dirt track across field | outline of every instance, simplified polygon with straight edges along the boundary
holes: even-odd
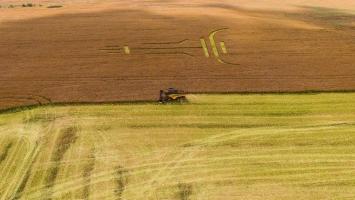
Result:
[[[99,3],[63,4],[63,8],[49,9],[45,7],[25,8],[0,8],[0,109],[32,104],[43,104],[51,102],[92,102],[146,100],[156,100],[160,89],[175,87],[191,92],[241,92],[327,90],[355,90],[355,16],[353,11],[309,5],[270,9],[271,5],[245,7],[241,4],[221,1],[186,2],[180,1],[163,1],[141,2],[123,1],[119,3]]]

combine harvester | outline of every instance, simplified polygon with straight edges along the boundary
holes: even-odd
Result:
[[[166,90],[160,90],[159,102],[162,103],[182,103],[187,102],[187,97],[186,99],[185,93],[184,91],[175,89],[176,88],[169,88]]]

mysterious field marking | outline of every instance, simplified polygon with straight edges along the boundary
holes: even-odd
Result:
[[[212,49],[212,51],[215,57],[218,58],[219,57],[219,53],[214,39],[214,34],[211,34],[209,37]]]
[[[209,35],[209,39],[211,44],[212,50],[214,54],[214,55],[217,59],[219,56],[219,54],[215,40],[215,34],[221,31],[228,29],[229,28],[222,28],[217,30],[216,30],[210,33]]]
[[[236,63],[231,63],[224,59],[225,56],[229,54],[225,41],[219,40],[216,36],[218,33],[229,29],[230,28],[221,28],[219,29],[215,29],[209,32],[208,36],[203,36],[199,38],[200,42],[200,45],[193,45],[186,42],[191,39],[184,39],[176,41],[154,42],[155,41],[150,42],[140,43],[140,45],[133,46],[129,47],[128,44],[122,45],[111,45],[107,46],[101,50],[105,51],[110,54],[119,54],[130,55],[131,53],[135,55],[184,55],[192,57],[195,57],[194,51],[191,52],[192,49],[202,49],[203,51],[204,57],[208,59],[213,58],[219,62],[219,63],[231,65],[240,65]],[[130,51],[133,49],[133,52]]]
[[[224,42],[222,42],[224,41],[220,42],[220,45],[223,53],[226,54],[227,54],[227,50]]]
[[[223,64],[236,65],[240,65],[238,64],[232,63],[225,61],[219,57],[219,52],[217,48],[217,43],[216,45],[215,37],[216,33],[225,30],[229,28],[220,28],[222,29],[218,29],[211,32],[208,37],[210,41],[212,49],[214,55],[216,60],[221,63]],[[224,42],[223,41],[219,43],[221,47],[222,53],[227,54],[227,50]]]
[[[205,39],[201,38],[200,40],[202,48],[203,48],[204,53],[207,58],[209,57],[209,54]]]
[[[130,48],[128,46],[124,46],[124,53],[126,54],[130,54]]]

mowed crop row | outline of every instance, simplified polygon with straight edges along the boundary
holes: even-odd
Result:
[[[147,100],[157,100],[158,90],[170,87],[175,87],[191,92],[245,92],[324,90],[355,90],[354,57],[355,45],[354,15],[346,11],[319,7],[298,7],[296,11],[275,11],[258,9],[250,10],[241,8],[236,4],[206,1],[190,3],[166,2],[153,2],[148,6],[130,1],[122,4],[97,4],[89,4],[81,9],[76,9],[68,6],[58,9],[34,8],[28,9],[24,8],[6,9],[1,13],[0,42],[0,108],[4,108],[52,102],[97,102]],[[5,20],[17,16],[22,20]]]
[[[146,200],[175,199],[179,200],[208,199],[258,199],[262,200],[281,199],[354,199],[355,163],[355,112],[354,93],[331,93],[327,94],[291,95],[188,95],[189,103],[181,105],[135,104],[60,106],[47,106],[19,112],[0,115],[0,193],[0,199],[142,199]]]

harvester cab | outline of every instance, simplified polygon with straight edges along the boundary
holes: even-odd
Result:
[[[184,91],[175,89],[176,88],[169,88],[166,90],[160,90],[159,102],[162,103],[167,103],[172,102],[182,103],[187,101]]]

